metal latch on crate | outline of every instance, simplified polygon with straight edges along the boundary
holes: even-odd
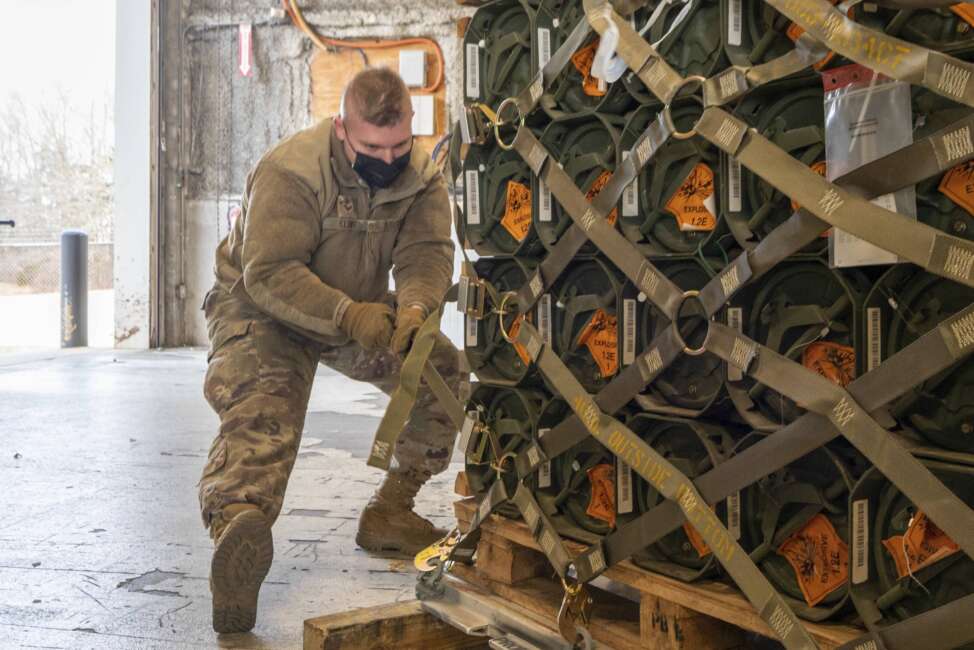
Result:
[[[482,109],[480,104],[473,104],[464,107],[460,120],[461,139],[464,144],[473,144],[482,145],[486,143],[493,129],[488,113]]]
[[[459,280],[459,285],[457,305],[458,311],[478,320],[482,319],[485,313],[486,291],[485,283],[481,280],[463,273]]]

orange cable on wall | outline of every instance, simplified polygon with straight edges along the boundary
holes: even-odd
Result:
[[[445,64],[443,54],[439,45],[435,40],[428,38],[413,38],[379,41],[348,40],[327,38],[320,35],[306,22],[296,0],[282,0],[283,7],[297,27],[307,35],[317,47],[323,50],[327,50],[331,48],[370,49],[386,49],[400,47],[408,45],[430,45],[434,47],[437,64],[437,73],[432,83],[420,89],[422,93],[435,93],[443,82],[445,71]]]

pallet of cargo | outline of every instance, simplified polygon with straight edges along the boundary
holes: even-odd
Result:
[[[739,591],[723,582],[707,581],[689,584],[640,568],[627,560],[605,571],[605,580],[594,583],[611,591],[638,598],[638,616],[624,623],[629,633],[622,633],[620,622],[604,631],[594,624],[591,630],[593,638],[613,647],[688,648],[718,650],[753,647],[758,641],[753,634],[774,638],[773,632]],[[500,597],[518,608],[556,615],[562,592],[560,586],[547,576],[554,575],[524,522],[493,515],[481,525],[483,535],[479,544],[476,564],[472,567],[457,565],[451,570],[453,574]],[[863,629],[848,625],[805,622],[805,626],[822,649],[836,648],[862,634]],[[476,511],[476,498],[465,498],[454,503],[459,529],[466,530]],[[542,583],[549,583],[554,603],[541,604]],[[583,545],[566,541],[569,552],[579,553]]]

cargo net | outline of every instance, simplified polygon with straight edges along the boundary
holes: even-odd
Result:
[[[566,586],[561,628],[569,640],[585,621],[584,584],[623,559],[684,580],[727,579],[737,585],[787,648],[817,648],[800,619],[857,621],[868,631],[847,647],[974,647],[974,510],[974,325],[974,179],[973,9],[944,2],[834,3],[824,0],[637,2],[496,0],[477,10],[464,37],[465,156],[453,138],[454,180],[463,185],[456,224],[461,240],[482,257],[465,265],[459,303],[466,316],[466,357],[480,381],[464,408],[461,443],[480,508],[450,559],[469,562],[481,522],[492,513],[522,517]],[[849,66],[911,85],[913,143],[833,178],[827,172],[822,78],[848,73]],[[841,234],[858,238],[893,256],[894,264],[836,269],[829,241]],[[897,213],[898,203],[876,199],[915,190],[916,216]],[[588,545],[580,555],[567,552],[563,537]]]

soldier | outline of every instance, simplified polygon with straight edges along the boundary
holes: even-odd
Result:
[[[271,527],[280,511],[288,478],[296,458],[315,371],[318,361],[354,379],[369,382],[389,394],[396,386],[402,359],[422,321],[436,308],[451,282],[453,263],[448,196],[444,179],[426,153],[412,143],[410,94],[399,75],[385,68],[368,68],[354,77],[345,89],[340,114],[282,141],[264,155],[248,176],[240,216],[216,251],[216,284],[203,301],[211,345],[203,393],[220,418],[220,430],[211,447],[199,486],[202,518],[216,544],[210,574],[214,629],[220,633],[248,631],[255,623],[258,592],[273,557]],[[457,431],[428,389],[423,389],[395,450],[393,466],[361,514],[356,542],[366,550],[412,555],[446,534],[413,511],[415,494],[431,476],[447,468]],[[439,333],[431,360],[455,392],[458,380],[458,350]],[[397,291],[389,294],[388,279],[391,268]]]

